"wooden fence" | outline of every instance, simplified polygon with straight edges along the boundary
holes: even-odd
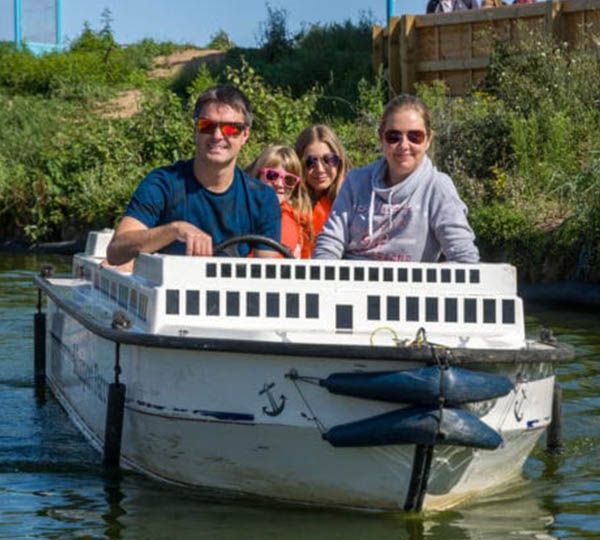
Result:
[[[394,95],[401,92],[412,92],[417,81],[427,83],[437,79],[444,81],[453,95],[465,95],[484,78],[489,64],[489,58],[495,40],[502,40],[514,43],[519,40],[519,32],[533,30],[548,33],[572,46],[578,45],[591,36],[595,36],[596,45],[600,46],[600,0],[574,0],[550,1],[540,3],[516,5],[443,14],[391,17],[387,28],[379,26],[373,27],[373,67],[376,73],[383,64],[390,87],[390,94]]]

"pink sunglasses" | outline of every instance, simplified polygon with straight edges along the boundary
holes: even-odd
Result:
[[[260,168],[259,171],[260,178],[266,183],[272,184],[276,184],[281,181],[285,188],[293,189],[300,181],[300,177],[290,173],[286,171],[283,173],[271,168]]]

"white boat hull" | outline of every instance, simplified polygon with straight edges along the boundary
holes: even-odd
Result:
[[[124,465],[165,481],[235,496],[252,496],[296,504],[386,510],[403,509],[411,476],[415,445],[396,445],[353,448],[335,448],[321,438],[321,430],[398,409],[398,404],[334,395],[322,387],[286,377],[292,369],[304,376],[323,378],[334,372],[373,371],[408,369],[423,365],[406,361],[385,361],[249,354],[120,345],[121,381],[127,386],[121,457]],[[496,488],[519,475],[524,462],[550,420],[554,379],[550,365],[536,364],[532,367],[509,365],[494,368],[517,381],[514,391],[504,397],[474,406],[483,422],[499,432],[505,442],[495,451],[436,445],[423,509],[444,509],[480,492]],[[47,349],[49,386],[77,425],[99,450],[103,446],[108,384],[114,381],[115,344],[89,331],[49,299]]]

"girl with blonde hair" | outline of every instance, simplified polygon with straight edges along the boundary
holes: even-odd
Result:
[[[328,218],[334,201],[345,177],[350,168],[350,163],[344,148],[333,130],[326,125],[318,124],[305,129],[299,134],[295,146],[295,150],[302,163],[302,179],[310,198],[311,207],[308,214],[310,219],[305,220],[302,232],[303,238],[302,258],[310,258],[315,242],[315,238],[320,232]]]
[[[296,258],[300,257],[303,250],[303,236],[301,231],[304,227],[312,208],[309,195],[304,184],[301,180],[302,168],[298,157],[293,148],[282,145],[271,145],[264,150],[248,168],[248,173],[257,178],[274,189],[280,202],[281,214],[281,243],[287,247]]]

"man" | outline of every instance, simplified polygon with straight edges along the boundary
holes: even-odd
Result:
[[[275,190],[245,174],[236,164],[239,152],[248,139],[252,120],[251,106],[246,96],[234,86],[225,85],[210,88],[197,99],[194,111],[195,156],[193,160],[183,161],[151,171],[137,188],[107,250],[107,262],[112,265],[130,264],[138,254],[156,252],[205,256],[213,256],[213,247],[226,239],[243,234],[259,234],[280,241],[280,209]],[[256,246],[253,256],[270,257],[275,253],[265,246]],[[246,256],[250,249],[248,245],[240,245],[240,256]]]

